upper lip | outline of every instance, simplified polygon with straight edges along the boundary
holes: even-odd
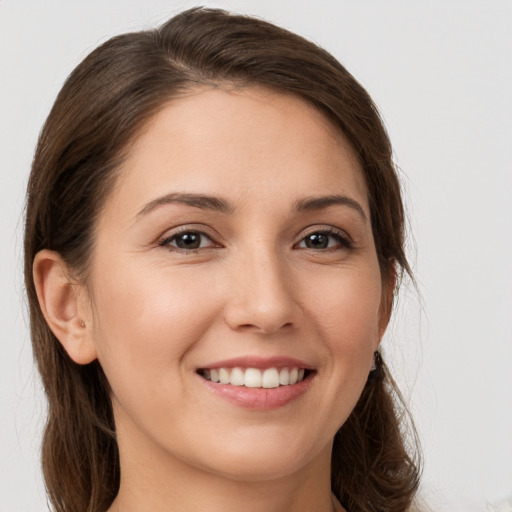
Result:
[[[213,362],[200,367],[204,369],[229,368],[241,367],[242,368],[255,368],[260,369],[293,367],[302,368],[313,371],[314,367],[306,362],[292,357],[284,356],[263,357],[257,356],[243,356],[239,357]]]

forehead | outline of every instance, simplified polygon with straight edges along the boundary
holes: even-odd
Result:
[[[361,167],[354,151],[339,130],[318,110],[300,98],[256,87],[229,88],[223,87],[203,87],[194,89],[164,105],[146,124],[130,147],[121,169],[121,175],[113,195],[120,193],[131,197],[130,202],[134,207],[150,197],[164,192],[187,191],[209,194],[228,194],[238,201],[265,199],[285,190],[292,195],[346,193],[353,195],[368,209],[366,187]]]

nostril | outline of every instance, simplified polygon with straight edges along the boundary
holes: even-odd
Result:
[[[268,323],[266,324],[262,322],[261,325],[253,324],[249,323],[240,325],[236,327],[237,330],[248,331],[258,331],[263,333],[268,334],[284,329],[289,329],[293,327],[293,322],[288,322],[280,326],[277,323],[277,327]]]
[[[258,327],[258,329],[266,334],[275,333],[273,332],[281,331],[285,329],[290,329],[295,325],[291,322],[287,322],[282,324],[277,323],[273,324],[273,325],[269,323],[264,325],[261,326],[263,327]]]

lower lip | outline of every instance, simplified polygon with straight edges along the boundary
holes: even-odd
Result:
[[[305,379],[299,383],[291,385],[280,386],[276,388],[251,388],[243,386],[235,386],[227,384],[214,383],[200,376],[198,376],[207,388],[222,398],[227,400],[238,406],[249,409],[264,410],[276,409],[289,403],[303,395],[309,387],[314,376],[312,373]]]

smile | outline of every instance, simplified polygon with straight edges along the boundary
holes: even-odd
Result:
[[[234,386],[243,386],[249,388],[264,388],[268,389],[294,385],[303,381],[311,373],[308,369],[296,367],[290,367],[278,368],[274,367],[263,369],[248,367],[249,368],[233,367],[235,368],[219,367],[221,368],[201,369],[197,373],[205,379],[214,383],[227,384]]]

